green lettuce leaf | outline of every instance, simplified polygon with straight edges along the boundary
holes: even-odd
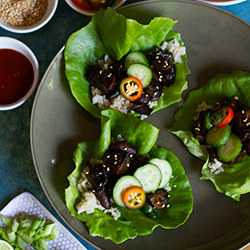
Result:
[[[193,137],[192,132],[191,132],[197,108],[203,101],[209,105],[215,105],[216,102],[221,100],[226,97],[238,96],[240,105],[244,107],[250,107],[250,72],[236,71],[230,74],[218,74],[207,83],[202,88],[191,91],[188,95],[183,105],[176,113],[174,119],[174,123],[172,127],[169,131],[171,132],[180,138],[186,146],[189,152],[195,156],[205,161],[205,163],[202,168],[202,175],[201,179],[207,179],[212,181],[219,192],[224,193],[228,196],[236,200],[239,200],[241,194],[244,194],[250,192],[250,157],[240,160],[233,164],[228,165],[224,168],[224,172],[220,174],[212,174],[208,167],[209,157],[207,150]]]
[[[118,60],[131,51],[145,51],[159,45],[164,41],[168,41],[176,38],[182,44],[180,34],[173,31],[172,28],[176,22],[168,18],[157,17],[150,21],[149,25],[143,25],[132,19],[128,19],[123,16],[116,13],[111,7],[106,10],[103,10],[94,15],[89,24],[72,34],[67,41],[65,49],[65,70],[72,94],[79,104],[94,116],[100,118],[101,111],[96,105],[92,104],[90,89],[90,85],[85,76],[87,65],[95,65],[100,58],[107,54],[114,60]],[[181,94],[187,87],[186,76],[189,72],[186,55],[183,55],[181,63],[176,64],[177,73],[175,82],[169,87],[164,87],[163,95],[152,112],[155,112],[181,100]]]
[[[193,199],[191,187],[180,162],[176,156],[166,149],[155,146],[159,130],[152,125],[136,118],[131,115],[126,115],[118,111],[111,110],[102,111],[101,122],[101,134],[99,139],[95,141],[85,142],[79,143],[74,153],[75,169],[68,177],[69,182],[69,186],[65,191],[65,198],[67,207],[72,215],[86,223],[89,230],[90,235],[95,236],[101,236],[106,239],[110,239],[116,243],[120,243],[128,239],[132,239],[140,235],[147,235],[152,233],[155,227],[160,226],[164,228],[171,229],[175,228],[181,225],[188,219],[193,207]],[[102,159],[111,142],[111,139],[120,135],[127,140],[130,144],[136,148],[138,154],[148,154],[151,158],[156,157],[168,160],[172,167],[173,171],[173,176],[169,183],[172,190],[169,192],[170,196],[169,202],[170,206],[156,212],[158,218],[152,219],[147,217],[139,210],[135,210],[119,207],[122,216],[117,220],[97,208],[93,214],[88,214],[84,212],[79,214],[77,213],[76,206],[80,200],[81,194],[78,190],[77,185],[82,171],[91,158],[95,158]]]

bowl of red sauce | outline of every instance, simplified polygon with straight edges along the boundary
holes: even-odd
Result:
[[[39,65],[36,57],[29,47],[20,41],[9,37],[0,37],[0,111],[6,110],[10,110],[18,107],[24,103],[33,93],[37,85],[39,76]]]

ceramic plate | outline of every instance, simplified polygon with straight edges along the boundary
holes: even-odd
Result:
[[[146,121],[151,123],[160,129],[157,144],[165,147],[175,153],[182,162],[193,189],[194,201],[194,210],[187,222],[182,226],[174,230],[166,230],[158,228],[150,236],[141,236],[133,240],[128,240],[118,246],[109,240],[105,240],[100,237],[91,237],[83,223],[70,215],[64,201],[64,190],[68,185],[67,177],[74,168],[72,158],[72,154],[78,142],[94,139],[98,137],[100,129],[100,122],[88,114],[76,101],[70,93],[69,86],[64,71],[63,48],[52,61],[41,82],[34,101],[31,120],[31,143],[34,165],[44,191],[54,208],[64,221],[81,237],[91,244],[100,249],[141,249],[146,250],[159,249],[235,249],[239,248],[250,242],[250,195],[243,195],[241,201],[237,202],[217,192],[211,182],[199,180],[202,162],[189,154],[184,146],[174,135],[170,134],[167,130],[172,125],[174,112],[181,106],[181,102],[171,106],[150,116]],[[189,89],[182,94],[185,99],[188,91],[201,86],[217,73],[228,73],[234,70],[245,70],[250,71],[249,57],[250,45],[250,25],[237,17],[216,7],[195,1],[147,1],[123,7],[118,11],[127,17],[136,19],[142,23],[147,23],[155,16],[169,17],[179,21],[173,29],[181,33],[187,49],[188,63],[191,73],[188,77]]]
[[[46,218],[51,220],[55,222],[57,226],[58,231],[57,236],[54,241],[48,241],[48,250],[56,249],[65,250],[85,250],[86,248],[80,244],[78,240],[55,218],[33,195],[27,192],[25,192],[12,199],[0,212],[0,214],[7,216],[14,216],[21,212],[29,213],[28,214],[37,216],[40,218]],[[27,250],[34,248],[27,247]]]
[[[236,4],[246,1],[247,0],[228,0],[230,1],[222,0],[207,0],[209,1],[205,0],[197,0],[199,1],[207,3],[218,6],[224,6]]]

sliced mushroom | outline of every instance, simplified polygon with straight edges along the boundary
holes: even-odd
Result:
[[[168,192],[164,189],[159,189],[154,193],[147,194],[146,199],[147,203],[155,209],[162,209],[166,206],[168,198]]]
[[[104,188],[108,181],[108,175],[107,171],[103,166],[103,164],[97,164],[93,166],[90,166],[89,168],[89,172],[85,174],[88,180],[92,185],[95,188]]]
[[[107,167],[111,169],[112,173],[119,176],[126,174],[129,170],[130,166],[133,161],[134,157],[136,153],[136,150],[132,147],[126,141],[122,141],[111,145],[108,154],[105,159],[104,163]]]
[[[101,205],[107,209],[111,208],[111,206],[110,197],[108,193],[105,189],[99,188],[93,190],[92,191],[95,195],[98,200],[100,201]]]

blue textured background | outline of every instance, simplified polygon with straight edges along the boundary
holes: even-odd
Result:
[[[35,195],[36,198],[41,201],[46,208],[64,225],[68,228],[53,209],[45,196],[37,178],[33,165],[30,147],[29,131],[30,129],[30,118],[32,106],[35,94],[25,104],[15,110],[0,112],[0,184],[1,188],[0,193],[0,210],[13,198],[23,191],[27,191]],[[0,28],[0,36],[6,36],[18,39],[30,47],[37,57],[40,65],[40,80],[53,58],[65,43],[70,34],[77,30],[89,22],[90,17],[84,16],[71,9],[63,0],[59,0],[58,7],[55,14],[50,22],[45,26],[39,30],[28,34],[17,34],[6,31]],[[250,3],[249,0],[240,4],[224,7],[222,8],[238,16],[248,22],[250,22]],[[95,249],[73,233],[83,244],[88,249]],[[125,5],[139,1],[128,0]]]

